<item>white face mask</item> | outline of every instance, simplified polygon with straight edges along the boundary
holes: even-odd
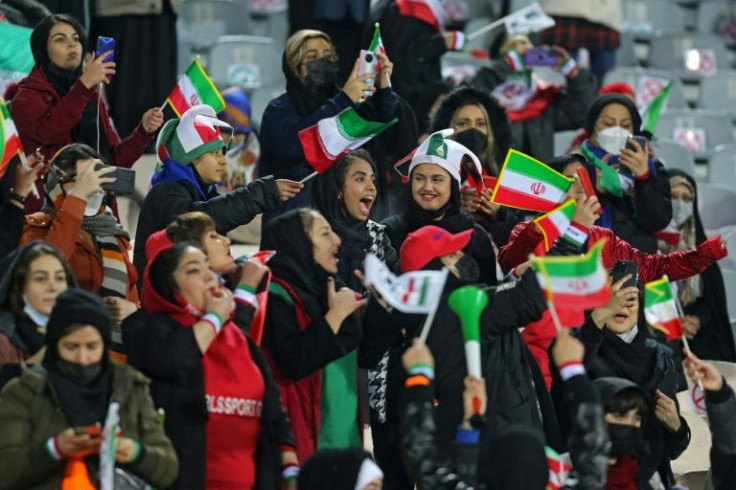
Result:
[[[693,214],[693,202],[686,202],[680,199],[671,199],[672,205],[673,219],[678,227],[686,222]]]
[[[618,125],[598,132],[597,137],[598,146],[610,154],[618,155],[625,146],[628,139],[632,135],[626,130]]]
[[[87,199],[84,215],[89,217],[97,215],[99,211],[103,201],[104,197],[104,193],[101,192],[92,196]]]

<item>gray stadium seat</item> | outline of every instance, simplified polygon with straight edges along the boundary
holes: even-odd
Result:
[[[569,147],[575,137],[578,133],[578,130],[569,130],[565,131],[554,132],[554,155],[561,155],[566,154]]]
[[[708,182],[730,186],[736,189],[736,147],[730,146],[715,152],[710,158],[708,162]]]
[[[698,208],[704,228],[708,230],[713,230],[721,228],[725,226],[736,225],[736,192],[731,187],[723,185],[708,183],[701,183],[698,187],[699,192],[698,201]],[[736,308],[732,311],[736,312]]]
[[[711,77],[705,77],[701,79],[700,86],[700,94],[698,104],[698,108],[727,111],[731,114],[731,118],[736,121],[736,71],[730,70],[717,73]]]
[[[636,52],[636,44],[635,37],[632,33],[620,32],[620,45],[616,55],[617,66],[634,67],[641,65]]]
[[[622,81],[628,83],[636,92],[640,78],[646,76],[673,80],[673,86],[668,99],[666,108],[671,109],[679,109],[688,107],[685,97],[682,84],[678,78],[673,76],[671,72],[663,70],[656,70],[647,68],[633,67],[623,67],[619,66],[608,72],[604,79],[604,85],[616,81]]]
[[[736,234],[730,235],[732,231],[736,230],[736,226],[728,226],[720,228],[712,236],[719,235],[723,237],[728,237],[727,242],[728,256],[720,260],[719,263],[721,269],[727,269],[736,271]],[[735,310],[730,310],[735,313]]]
[[[235,0],[186,0],[181,5],[178,17],[177,32],[180,40],[191,43],[195,48],[208,48],[215,44],[220,36],[235,34],[249,34],[252,30],[249,13],[245,3]]]
[[[657,139],[653,145],[654,152],[659,160],[664,164],[667,169],[678,169],[686,172],[694,178],[696,173],[694,157],[687,149],[671,140]]]
[[[253,24],[253,30],[250,34],[273,38],[277,45],[283,46],[288,36],[289,31],[288,12],[288,2],[285,0],[279,0],[272,5],[268,10],[256,10],[257,4],[253,4],[251,11],[251,20]]]
[[[719,0],[701,0],[698,5],[696,17],[696,31],[705,34],[711,34],[715,33],[715,29],[719,18],[725,14],[727,14],[730,7],[730,2]]]
[[[212,48],[209,55],[208,72],[216,83],[223,85],[233,83],[228,79],[230,68],[236,69],[241,68],[247,70],[255,68],[259,76],[260,82],[256,85],[243,85],[247,90],[263,86],[284,86],[285,80],[282,70],[282,47],[276,45],[273,39],[264,37],[239,35],[241,36],[222,36]]]
[[[723,268],[721,271],[723,276],[726,293],[727,307],[729,312],[736,312],[736,271]],[[734,318],[734,313],[729,313],[733,330],[733,325],[736,318]]]
[[[468,41],[465,47],[465,50],[472,50],[476,49],[486,52],[488,51],[494,36],[498,35],[498,31],[494,29],[476,37],[473,39]],[[476,17],[469,20],[465,27],[464,31],[467,35],[480,29],[489,24],[494,20],[489,17]]]
[[[270,101],[284,93],[285,91],[283,84],[278,86],[265,86],[255,90],[250,94],[250,98],[252,113],[252,121],[255,127],[259,128],[265,109]]]
[[[687,50],[694,49],[709,49],[714,51],[717,69],[727,69],[729,65],[729,56],[724,40],[718,36],[703,34],[664,34],[652,37],[649,53],[649,66],[653,68],[670,70],[675,69],[684,69],[684,55]]]
[[[657,32],[684,32],[685,28],[685,22],[683,11],[677,6],[666,0],[625,0],[622,2],[623,14],[623,30],[645,35]]]
[[[656,129],[656,136],[666,139],[676,140],[675,135],[675,128],[690,129],[701,129],[705,130],[706,146],[705,151],[697,151],[693,152],[696,159],[706,158],[720,145],[736,144],[730,119],[726,113],[713,111],[695,110],[672,110],[662,114]]]

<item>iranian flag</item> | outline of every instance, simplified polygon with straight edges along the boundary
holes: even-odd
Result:
[[[368,50],[373,53],[378,53],[385,54],[386,52],[385,47],[382,40],[380,32],[380,24],[376,21],[375,26],[374,34]]]
[[[535,252],[535,255],[541,256],[551,249],[556,240],[566,232],[570,226],[576,209],[576,204],[575,200],[571,199],[556,209],[535,219],[534,222],[544,237],[543,241]],[[536,253],[539,251],[543,253]]]
[[[373,286],[380,295],[394,308],[405,313],[428,314],[436,308],[445,285],[447,273],[440,271],[415,271],[396,276],[390,270],[375,254],[370,253],[366,256],[364,268],[365,273],[364,282],[366,287]]]
[[[654,233],[656,237],[662,240],[670,246],[675,247],[679,244],[680,240],[681,234],[673,219],[667,226],[667,227],[661,230]]]
[[[537,276],[540,285],[544,291],[548,301],[552,302],[557,306],[574,310],[587,310],[596,308],[606,303],[610,297],[610,290],[608,282],[608,275],[600,259],[605,240],[600,240],[592,246],[587,254],[579,256],[532,257],[532,264]]]
[[[316,124],[300,131],[298,135],[307,161],[316,172],[323,173],[337,160],[343,157],[350,152],[360,147],[371,139],[397,122],[397,118],[385,123],[365,120],[351,107],[342,111],[336,116],[323,119]]]
[[[437,33],[441,33],[444,20],[444,16],[442,8],[438,0],[396,0],[396,4],[400,15],[415,18],[432,26]]]
[[[218,113],[225,109],[225,103],[221,95],[202,67],[197,57],[195,58],[168,97],[167,101],[179,118],[180,116],[190,108],[196,105],[205,104],[210,106]]]
[[[676,340],[683,337],[683,330],[676,302],[672,292],[668,278],[665,276],[664,278],[645,284],[644,305],[645,318],[652,327],[665,333],[667,340]]]
[[[545,446],[545,453],[549,470],[549,479],[547,485],[547,490],[562,490],[565,486],[566,480],[572,469],[572,467],[566,459],[549,446]]]
[[[497,182],[491,201],[497,204],[519,209],[545,213],[551,211],[567,200],[567,192],[574,181],[535,159],[511,148],[508,153]]]
[[[10,161],[17,155],[21,155],[21,158],[24,158],[22,147],[19,135],[10,114],[7,106],[4,100],[0,99],[0,179],[4,176]]]

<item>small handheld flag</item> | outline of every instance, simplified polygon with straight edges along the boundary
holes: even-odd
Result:
[[[666,276],[664,278],[650,282],[645,285],[644,304],[644,311],[647,322],[654,328],[664,333],[667,340],[676,340],[683,337],[684,333],[680,316],[678,312],[676,301],[672,293],[669,281]]]
[[[541,232],[544,238],[543,242],[540,244],[543,248],[544,254],[551,249],[556,240],[564,234],[570,226],[575,212],[576,206],[575,200],[571,199],[562,205],[554,210],[535,219],[534,222]],[[539,254],[535,249],[535,255],[541,256],[543,253]]]
[[[500,174],[491,200],[493,203],[524,210],[540,212],[548,212],[556,208],[563,202],[567,200],[567,193],[574,180],[565,176],[539,161],[512,148],[508,153]]]
[[[218,113],[225,109],[225,103],[223,98],[201,65],[198,58],[195,58],[187,69],[184,75],[178,80],[177,84],[168,97],[166,102],[170,104],[175,113],[179,117],[191,107],[202,104],[209,105]]]
[[[0,179],[4,176],[10,162],[16,155],[20,156],[23,161],[25,157],[18,132],[9,112],[8,107],[4,100],[0,98]]]

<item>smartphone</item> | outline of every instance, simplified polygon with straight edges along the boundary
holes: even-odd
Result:
[[[114,194],[120,196],[132,195],[134,193],[135,183],[135,171],[133,170],[119,167],[114,167],[114,171],[105,175],[105,177],[112,177],[116,178],[116,181],[111,183],[102,184],[102,187],[105,192]],[[102,165],[98,165],[94,168],[97,170],[104,167],[109,167]]]
[[[633,287],[638,287],[638,276],[639,266],[636,261],[620,260],[615,262],[611,272],[612,283],[615,283],[622,279],[625,275],[631,274],[631,277],[623,284],[622,288]]]
[[[374,53],[366,50],[361,50],[359,56],[359,60],[358,75],[361,76],[375,73],[377,68],[378,60]],[[372,95],[372,90],[364,90],[363,93],[365,98],[366,98]],[[366,79],[366,84],[372,86],[374,83],[374,78]]]
[[[587,170],[581,167],[577,167],[576,171],[578,179],[587,197],[595,196],[596,193],[589,176]],[[595,212],[600,215],[602,212],[602,208],[600,208]]]
[[[112,51],[103,61],[105,62],[114,61],[115,40],[114,38],[99,36],[97,42],[95,53],[95,57],[98,58],[103,54],[108,51]]]
[[[646,137],[642,136],[631,136],[627,141],[625,148],[629,149],[635,152],[637,151],[633,144],[632,144],[630,140],[635,140],[643,150],[645,150],[648,143],[648,139]]]
[[[80,427],[74,427],[74,433],[77,435],[89,434],[92,437],[101,437],[102,427],[99,424],[95,425],[91,425]]]
[[[529,66],[556,66],[558,63],[557,55],[549,48],[536,47],[530,49],[525,55],[525,64]]]

